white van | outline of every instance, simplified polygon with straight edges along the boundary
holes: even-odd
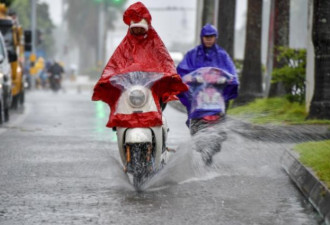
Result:
[[[11,68],[10,64],[8,60],[7,52],[2,34],[0,32],[0,124],[1,124],[9,120],[9,111],[11,106],[12,98],[12,91],[11,72]]]

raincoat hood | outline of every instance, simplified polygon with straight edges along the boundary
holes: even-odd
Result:
[[[188,90],[188,87],[182,82],[181,77],[177,74],[174,63],[162,41],[152,26],[151,21],[152,18],[148,10],[141,2],[137,2],[128,7],[123,16],[124,23],[130,26],[132,21],[137,23],[143,19],[147,21],[149,29],[148,29],[146,34],[142,36],[135,36],[128,30],[126,35],[109,60],[102,73],[101,77],[95,86],[92,98],[95,101],[100,100],[108,103],[111,109],[111,113],[107,127],[121,126],[115,121],[119,121],[118,119],[114,120],[117,101],[121,93],[119,89],[111,85],[110,78],[119,74],[123,74],[136,71],[145,72],[154,72],[164,74],[163,78],[156,83],[154,88],[155,96],[159,99],[155,99],[157,105],[159,109],[159,113],[161,113],[158,100],[165,102],[178,99],[174,96],[183,91]],[[143,127],[162,125],[161,117],[156,124],[153,122],[148,124],[149,118],[141,113],[140,126]]]
[[[218,37],[218,32],[216,28],[212,25],[210,24],[206,24],[202,29],[200,35],[200,37],[207,36],[216,35],[214,36]]]
[[[142,21],[140,20],[144,19],[147,21],[148,25],[151,25],[151,21],[152,19],[151,15],[148,10],[144,5],[144,4],[140,2],[136,2],[138,3],[133,4],[124,12],[123,19],[124,23],[130,26],[130,25],[132,21],[136,23],[137,22]]]

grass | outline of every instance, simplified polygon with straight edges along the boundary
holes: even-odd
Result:
[[[316,174],[327,186],[330,190],[330,140],[325,140],[327,141],[309,142],[299,144],[294,147],[294,150],[300,153],[300,161],[305,165],[309,167],[314,171],[316,172]]]
[[[229,108],[228,115],[234,115],[248,120],[253,123],[262,124],[310,124],[330,124],[330,120],[306,120],[307,114],[305,108],[305,104],[300,104],[296,102],[293,103],[284,98],[266,98],[264,99],[258,99],[246,105],[233,108]]]

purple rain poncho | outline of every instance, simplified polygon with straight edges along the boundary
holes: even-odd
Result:
[[[233,76],[233,81],[225,87],[223,91],[223,95],[225,102],[235,98],[238,96],[238,87],[239,83],[236,72],[235,66],[233,62],[227,52],[222,48],[216,44],[211,47],[212,48],[207,49],[201,44],[189,51],[188,51],[182,60],[177,67],[177,71],[182,78],[186,75],[199,68],[204,67],[214,67],[219,68],[227,72]],[[188,91],[178,95],[181,102],[186,106],[188,113],[188,119],[195,119],[202,118],[205,116],[215,115],[222,112],[217,110],[212,110],[202,111],[198,113],[189,111],[191,108],[192,98]],[[202,28],[200,37],[211,35],[215,35],[218,36],[217,30],[212,25],[208,24]]]

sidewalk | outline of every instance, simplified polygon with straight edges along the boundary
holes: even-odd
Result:
[[[240,122],[240,127],[235,127],[235,132],[236,132],[245,137],[250,139],[254,139],[262,141],[274,141],[280,143],[296,143],[321,140],[330,139],[330,125],[258,125],[247,122],[242,121],[233,117],[228,116],[231,119],[236,120]]]
[[[249,123],[236,118],[231,116],[227,116],[227,120],[234,120],[239,122],[239,126],[235,126],[232,131],[237,133],[244,137],[257,140],[264,141],[274,141],[280,143],[292,143],[322,140],[330,139],[330,125],[258,125]],[[174,108],[181,112],[186,113],[185,107],[178,101],[173,101],[168,103]]]

